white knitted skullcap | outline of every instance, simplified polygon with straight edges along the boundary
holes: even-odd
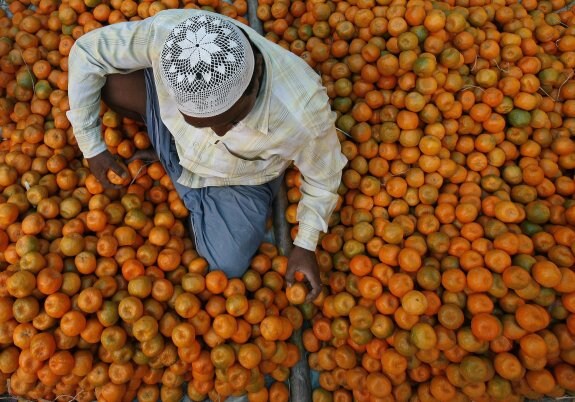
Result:
[[[216,116],[226,111],[237,102],[250,83],[254,69],[254,55],[250,44],[246,37],[236,25],[215,15],[203,14],[186,19],[174,27],[166,39],[161,52],[161,77],[179,105],[180,112],[193,117],[209,117]]]

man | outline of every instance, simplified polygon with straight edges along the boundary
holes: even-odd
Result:
[[[108,151],[102,139],[98,116],[101,94],[111,108],[129,117],[144,120],[154,149],[190,213],[197,250],[208,261],[211,269],[222,269],[231,277],[242,276],[264,235],[266,217],[286,169],[292,160],[302,173],[301,198],[298,209],[299,230],[288,263],[287,281],[291,284],[295,272],[300,271],[311,284],[310,301],[322,290],[315,253],[320,230],[327,231],[327,222],[337,203],[337,191],[346,159],[341,152],[327,95],[317,74],[301,59],[257,34],[251,29],[223,16],[199,10],[167,10],[142,21],[116,24],[90,32],[77,40],[69,56],[69,117],[79,146],[87,159],[91,170],[105,186],[111,187],[105,172],[110,169],[121,175],[128,175]]]

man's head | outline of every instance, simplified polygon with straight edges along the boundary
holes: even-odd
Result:
[[[161,77],[175,99],[180,110],[190,124],[198,126],[211,126],[210,122],[232,113],[241,99],[253,84],[254,69],[256,69],[256,59],[249,41],[246,36],[236,25],[213,14],[202,14],[187,19],[173,28],[166,40],[161,51]]]

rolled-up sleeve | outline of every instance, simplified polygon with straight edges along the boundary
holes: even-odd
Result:
[[[298,233],[295,240],[294,245],[310,250],[316,249],[320,231],[327,232],[329,219],[336,206],[338,198],[337,191],[341,180],[343,167],[347,164],[347,158],[341,153],[341,146],[335,128],[333,113],[330,109],[325,95],[312,97],[312,102],[316,103],[317,114],[314,122],[310,123],[312,132],[320,133],[309,142],[303,145],[293,162],[302,174],[302,183],[300,187],[302,197],[298,205],[297,218],[299,224]]]
[[[100,107],[101,91],[106,81],[106,75],[118,73],[123,74],[152,66],[150,51],[151,28],[154,21],[153,17],[140,21],[119,23],[89,32],[78,39],[72,48],[69,57],[69,79],[68,90],[70,109],[66,114],[73,128],[78,145],[86,158],[93,157],[105,150],[106,146],[101,136],[99,113]]]

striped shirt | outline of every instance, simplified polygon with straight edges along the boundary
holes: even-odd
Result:
[[[337,203],[337,191],[341,178],[341,172],[347,160],[342,153],[334,125],[335,114],[330,108],[328,97],[319,77],[303,60],[261,36],[247,26],[240,25],[264,57],[265,74],[256,104],[248,116],[224,136],[217,136],[210,128],[198,129],[186,123],[160,77],[160,54],[163,43],[173,26],[193,15],[204,11],[188,9],[164,11],[142,21],[119,23],[89,32],[77,40],[69,56],[69,97],[70,109],[67,113],[79,146],[87,159],[107,150],[102,137],[99,117],[101,90],[105,83],[106,74],[127,73],[146,68],[153,68],[161,119],[174,137],[183,172],[178,182],[192,188],[233,185],[255,185],[268,182],[279,176],[293,161],[302,174],[301,197],[297,212],[299,228],[294,244],[315,251],[320,231],[327,231],[329,218]]]

